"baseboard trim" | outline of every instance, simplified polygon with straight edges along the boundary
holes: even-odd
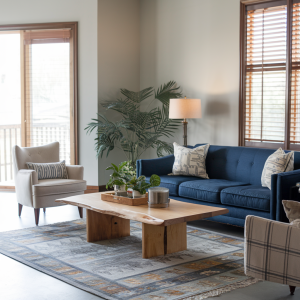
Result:
[[[106,187],[105,185],[95,186],[88,185],[87,188],[84,193],[87,194],[91,193],[95,193],[107,191]],[[111,190],[113,189],[109,189],[107,190]]]
[[[0,191],[13,192],[15,192],[15,186],[1,186],[0,184]]]
[[[87,189],[83,192],[86,194],[92,193],[96,193],[99,192],[99,186],[93,186],[87,185]]]

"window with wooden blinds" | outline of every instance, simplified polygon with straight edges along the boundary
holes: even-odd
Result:
[[[286,0],[269,2],[253,1],[250,5],[241,4],[241,49],[240,53],[241,61],[240,116],[240,130],[239,145],[272,148],[282,147],[286,149],[300,149],[300,5],[300,1]]]

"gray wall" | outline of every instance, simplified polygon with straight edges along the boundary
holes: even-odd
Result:
[[[140,18],[140,0],[98,0],[98,78],[99,100],[99,113],[106,113],[101,104],[101,102],[115,99],[121,96],[118,89],[123,88],[135,91],[139,91],[140,73],[140,34],[139,30]],[[112,162],[117,164],[127,159],[122,150],[116,149],[110,153],[108,158],[104,157],[99,160],[99,185],[105,184],[108,180],[110,172],[104,170]],[[118,116],[116,113],[112,114],[107,113],[105,114],[113,120],[118,120]]]
[[[200,98],[202,102],[202,119],[194,120],[189,120],[188,129],[188,143],[192,145],[203,142],[222,145],[238,145],[238,105],[239,71],[239,0],[141,0],[141,10],[140,17],[141,23],[140,36],[140,87],[144,88],[152,85],[157,86],[170,80],[175,80],[182,88],[183,94],[190,98]],[[181,128],[172,140],[183,144],[183,132]]]
[[[60,22],[75,21],[79,21],[78,36],[79,40],[78,59],[79,63],[78,67],[79,73],[79,101],[78,105],[79,119],[79,163],[85,166],[84,177],[87,181],[89,185],[98,185],[98,167],[93,145],[94,143],[92,136],[87,136],[84,129],[90,119],[97,110],[97,98],[98,94],[97,81],[97,0],[81,1],[83,0],[53,0],[49,1],[33,0],[0,0],[0,25],[35,23]]]
[[[223,145],[238,145],[238,92],[239,60],[239,0],[95,0],[54,0],[50,1],[30,0],[0,0],[0,24],[20,24],[25,23],[79,21],[79,161],[85,168],[85,177],[90,185],[105,184],[109,175],[105,170],[111,161],[118,163],[127,159],[121,151],[114,151],[106,158],[97,160],[94,150],[94,134],[86,136],[84,128],[97,111],[103,112],[100,102],[118,97],[120,87],[136,90],[151,86],[158,86],[170,80],[175,80],[182,88],[185,95],[192,98],[202,98],[203,118],[198,120],[189,120],[188,130],[189,144],[204,142]],[[182,127],[170,141],[182,142]],[[155,157],[154,151],[148,151],[143,157]]]

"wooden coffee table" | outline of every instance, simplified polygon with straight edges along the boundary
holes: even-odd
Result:
[[[64,198],[55,200],[59,202],[85,208],[87,209],[87,218],[86,222],[87,234],[87,242],[94,242],[104,240],[124,237],[130,235],[130,220],[142,222],[142,254],[143,258],[148,258],[172,253],[185,250],[187,249],[187,237],[186,222],[220,215],[228,213],[228,209],[182,202],[171,199],[169,208],[150,208],[146,205],[135,206],[131,206],[114,203],[101,200],[101,193],[92,193]]]

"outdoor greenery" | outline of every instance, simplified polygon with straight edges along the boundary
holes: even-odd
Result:
[[[146,178],[145,176],[141,176],[137,178],[134,176],[126,185],[126,189],[129,188],[131,188],[136,191],[140,192],[141,195],[143,195],[146,193],[146,189],[150,188],[151,187],[159,186],[161,181],[160,177],[157,175],[153,174],[150,178],[150,183],[148,183],[146,182]]]
[[[172,98],[178,98],[182,97],[180,87],[176,87],[176,81],[171,81],[159,87],[156,91],[153,87],[145,88],[139,92],[135,92],[124,89],[120,89],[121,93],[125,98],[108,101],[101,104],[104,108],[118,113],[120,117],[119,121],[111,121],[103,114],[98,114],[98,118],[92,120],[85,129],[89,134],[94,130],[98,131],[95,140],[95,148],[97,152],[97,156],[103,157],[104,152],[108,156],[110,152],[116,148],[122,149],[125,155],[127,160],[132,162],[132,166],[135,168],[137,159],[141,156],[143,152],[150,148],[155,148],[158,157],[173,153],[173,145],[162,140],[165,138],[171,137],[177,128],[181,124],[180,120],[175,120],[169,119],[169,100]],[[159,104],[154,108],[148,108],[153,106],[155,100]],[[144,102],[148,99],[150,101]]]

